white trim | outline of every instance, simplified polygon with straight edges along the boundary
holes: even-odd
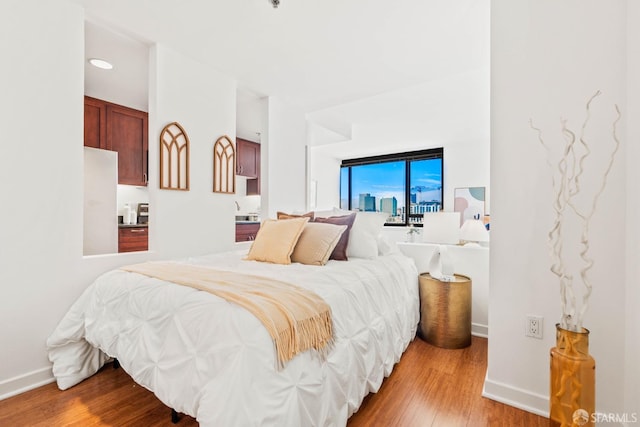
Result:
[[[544,417],[549,418],[549,400],[548,396],[538,394],[506,384],[491,380],[486,376],[482,393],[482,396]]]
[[[51,367],[46,367],[25,374],[2,381],[0,381],[0,401],[22,393],[53,382],[56,380],[53,376]]]
[[[488,325],[485,325],[476,323],[472,323],[472,335],[475,336],[484,338],[488,338]]]

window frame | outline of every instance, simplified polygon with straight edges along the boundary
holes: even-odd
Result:
[[[440,184],[441,201],[440,210],[444,209],[444,151],[443,147],[429,149],[365,157],[350,159],[345,159],[341,161],[340,172],[340,197],[342,200],[342,174],[344,168],[348,168],[348,180],[347,209],[352,210],[352,167],[356,166],[405,161],[405,215],[404,222],[392,223],[385,223],[385,226],[396,226],[405,227],[411,224],[418,227],[422,227],[422,223],[417,223],[409,221],[411,217],[417,218],[422,214],[410,214],[411,198],[411,175],[410,166],[412,161],[428,160],[433,159],[440,159],[440,175],[441,179]]]

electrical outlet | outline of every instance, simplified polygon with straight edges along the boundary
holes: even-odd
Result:
[[[535,315],[528,315],[526,319],[526,324],[525,335],[531,337],[542,339],[543,337],[543,317]]]

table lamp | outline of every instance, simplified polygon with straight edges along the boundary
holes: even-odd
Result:
[[[483,222],[477,219],[467,219],[464,223],[460,230],[460,237],[461,241],[465,242],[463,246],[480,246],[480,242],[489,242],[489,234],[484,225]]]

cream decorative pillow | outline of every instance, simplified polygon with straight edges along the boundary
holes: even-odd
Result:
[[[347,227],[346,225],[339,225],[311,222],[306,224],[291,256],[291,261],[311,265],[325,265],[327,262],[333,250],[340,240]]]
[[[263,222],[249,251],[248,255],[246,259],[281,264],[291,264],[291,255],[306,224],[310,219],[307,217],[296,218],[283,220],[278,220],[268,219]]]

